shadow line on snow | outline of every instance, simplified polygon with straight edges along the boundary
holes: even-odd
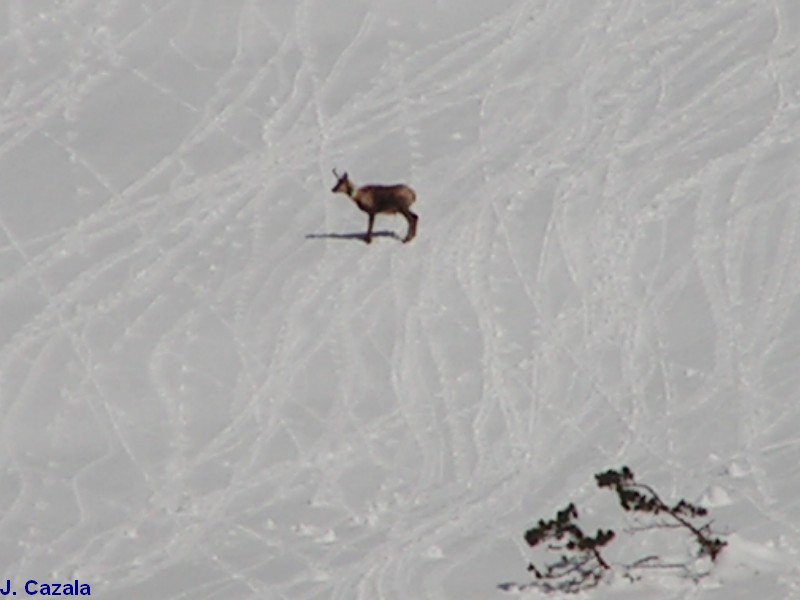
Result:
[[[346,240],[357,240],[363,242],[365,241],[365,233],[312,233],[305,236],[306,239],[323,239]],[[372,233],[373,238],[380,237],[384,237],[393,238],[398,240],[402,239],[395,232],[386,230],[376,231]]]

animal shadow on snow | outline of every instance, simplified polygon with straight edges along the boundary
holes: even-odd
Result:
[[[366,237],[366,233],[314,233],[305,235],[306,239],[323,239],[346,240],[355,240],[364,242]],[[392,238],[398,240],[402,238],[393,231],[383,230],[381,231],[377,231],[372,234],[373,238],[378,237]]]

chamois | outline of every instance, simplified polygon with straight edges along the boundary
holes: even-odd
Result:
[[[376,214],[392,214],[401,213],[408,222],[408,230],[403,242],[407,243],[415,237],[418,215],[411,211],[410,206],[416,201],[416,195],[413,189],[404,184],[386,185],[368,185],[357,187],[350,181],[347,172],[340,176],[334,168],[333,173],[337,180],[337,184],[330,190],[334,193],[343,193],[347,195],[355,202],[358,207],[368,215],[368,229],[365,236],[366,243],[371,243],[374,220]]]

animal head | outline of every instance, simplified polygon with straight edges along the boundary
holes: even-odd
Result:
[[[341,175],[333,168],[333,175],[337,178],[337,182],[331,191],[334,193],[344,193],[349,195],[353,188],[353,186],[349,179],[347,171]]]

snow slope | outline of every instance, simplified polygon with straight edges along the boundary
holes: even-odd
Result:
[[[621,581],[597,589],[591,598],[800,598],[800,373],[800,175],[800,9],[794,0],[692,2],[470,1],[279,0],[6,0],[0,7],[0,554],[0,580],[81,580],[101,599],[508,599],[500,583],[530,581],[523,531],[574,500],[590,527],[620,525],[613,499],[592,487],[592,474],[624,463],[669,498],[705,501],[730,545],[714,574],[694,584],[666,572],[634,586]],[[419,236],[405,246],[403,219],[379,216],[373,245],[359,241],[367,220],[345,197],[331,195],[332,167],[348,170],[357,183],[407,181],[418,191]]]

